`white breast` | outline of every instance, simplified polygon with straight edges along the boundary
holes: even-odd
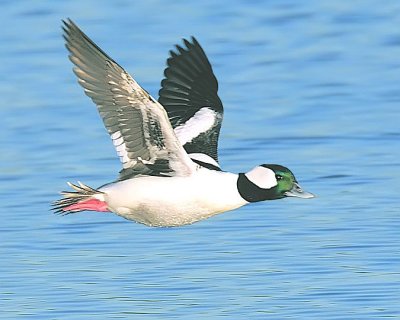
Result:
[[[130,179],[105,186],[99,190],[106,193],[106,201],[110,210],[128,219],[153,226],[177,226],[192,223],[209,217],[222,212],[235,209],[247,203],[239,194],[236,186],[238,175],[230,173],[221,172],[204,169],[200,169],[190,177],[143,177]]]

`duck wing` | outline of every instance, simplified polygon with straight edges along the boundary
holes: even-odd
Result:
[[[167,61],[167,66],[164,72],[165,77],[162,81],[158,100],[166,110],[171,123],[178,138],[191,158],[196,162],[209,165],[215,169],[219,169],[218,158],[218,140],[223,117],[223,106],[218,94],[218,82],[213,72],[212,67],[204,51],[197,40],[193,36],[190,41],[183,39],[184,46],[176,45],[176,51],[170,51],[170,56]]]
[[[86,93],[97,106],[99,113],[115,147],[123,167],[119,177],[123,180],[138,175],[187,176],[195,170],[196,164],[192,162],[177,138],[174,132],[165,109],[143,89],[139,85],[124,69],[101,49],[70,20],[66,20],[63,27],[66,46],[70,53],[69,58],[75,64],[74,73],[78,76],[78,81]]]

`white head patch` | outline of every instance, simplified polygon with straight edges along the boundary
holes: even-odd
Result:
[[[249,180],[260,188],[267,189],[274,187],[278,184],[273,170],[260,166],[258,166],[253,169],[245,174],[245,175]]]

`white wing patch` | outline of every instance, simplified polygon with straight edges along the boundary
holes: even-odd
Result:
[[[181,144],[184,145],[191,141],[202,133],[206,132],[211,129],[214,125],[217,117],[217,113],[208,107],[204,107],[199,110],[187,121],[183,124],[175,128],[174,130]]]
[[[111,134],[111,138],[114,146],[116,150],[122,164],[123,164],[123,168],[127,168],[130,167],[131,163],[131,159],[129,157],[127,149],[124,140],[123,136],[122,136],[120,131],[116,131],[115,133]]]
[[[219,164],[211,157],[203,153],[190,153],[189,156],[192,159],[200,161],[206,163],[210,164],[218,168],[220,168]]]

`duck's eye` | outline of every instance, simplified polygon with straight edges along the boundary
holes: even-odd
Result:
[[[283,178],[281,175],[277,174],[276,177],[277,181],[284,179]]]

